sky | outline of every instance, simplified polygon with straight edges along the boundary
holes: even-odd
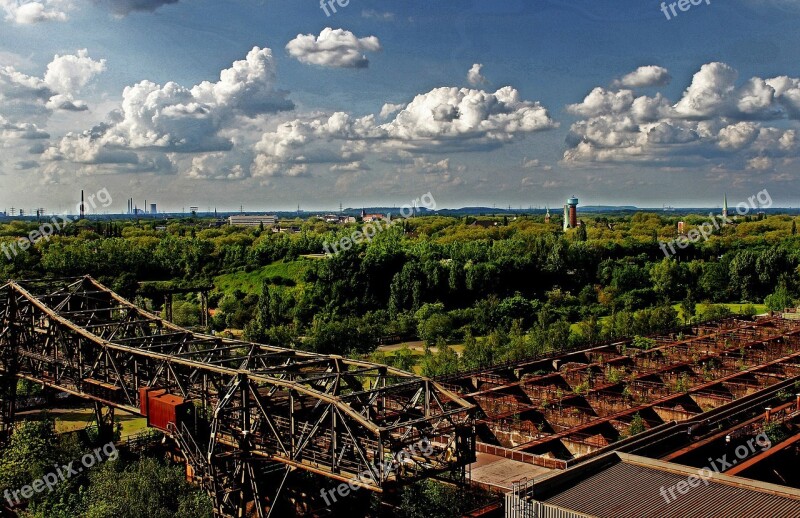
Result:
[[[558,207],[574,193],[583,205],[720,206],[725,192],[732,206],[767,188],[776,206],[800,207],[800,131],[799,0],[690,0],[672,5],[654,0],[331,0],[104,0],[0,0],[0,209],[44,207],[48,213],[73,209],[81,188],[92,193],[106,188],[115,201],[102,212],[124,212],[129,197],[140,207],[156,202],[160,211],[180,211],[190,206],[223,211],[335,210],[339,207],[403,206],[430,192],[438,208],[471,206]]]

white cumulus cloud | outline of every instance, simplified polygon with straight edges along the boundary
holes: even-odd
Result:
[[[48,156],[78,162],[98,162],[116,163],[120,150],[136,150],[168,152],[215,152],[229,150],[233,147],[233,141],[219,134],[234,123],[237,117],[250,117],[292,109],[294,105],[287,98],[288,93],[275,87],[274,60],[270,49],[254,47],[243,60],[237,61],[229,68],[222,71],[217,82],[205,81],[190,88],[171,82],[161,85],[148,81],[142,81],[124,89],[120,108],[111,115],[110,121],[86,132],[67,134]],[[202,176],[202,167],[196,166],[194,177]]]
[[[557,123],[551,119],[546,109],[536,102],[522,100],[517,90],[511,87],[504,87],[493,93],[465,88],[443,87],[416,96],[408,105],[384,107],[383,115],[394,114],[393,118],[382,124],[378,124],[374,115],[356,117],[340,112],[307,120],[298,119],[281,125],[276,131],[264,133],[260,142],[256,146],[256,156],[252,166],[253,176],[272,176],[282,174],[294,165],[353,163],[370,153],[383,158],[413,154],[475,151],[500,147],[528,134],[556,127]],[[432,162],[441,166],[449,162]]]
[[[39,77],[22,73],[12,66],[0,66],[0,113],[7,119],[17,123],[23,121],[43,124],[53,111],[84,111],[89,109],[87,103],[75,98],[94,78],[105,70],[105,61],[92,59],[85,48],[72,55],[56,55],[50,63],[43,77]]]
[[[74,93],[79,91],[83,88],[95,77],[106,70],[106,61],[102,59],[97,61],[89,57],[87,49],[79,49],[75,55],[55,55],[54,59],[48,64],[44,78],[44,82],[52,91],[63,93]]]
[[[768,79],[755,77],[740,81],[736,70],[724,63],[715,62],[702,65],[679,100],[673,104],[661,92],[653,96],[637,96],[631,88],[644,85],[656,86],[658,77],[665,77],[666,70],[642,69],[615,82],[616,88],[595,87],[582,102],[567,106],[567,111],[582,118],[571,126],[563,159],[566,164],[584,164],[596,162],[645,162],[667,165],[674,163],[693,166],[715,162],[724,156],[733,168],[762,170],[777,157],[797,157],[799,149],[794,128],[780,128],[768,125],[769,121],[782,120],[797,126],[800,117],[800,80],[784,76]]]
[[[5,20],[14,23],[22,25],[28,25],[51,21],[66,21],[68,17],[66,11],[70,8],[70,4],[63,0],[41,0],[37,1],[15,0],[0,0],[0,8],[6,13]]]
[[[289,55],[303,63],[328,67],[345,68],[365,68],[369,66],[369,61],[364,52],[376,52],[382,50],[379,39],[374,36],[359,38],[349,31],[339,29],[325,28],[318,37],[311,34],[300,34],[286,45]]]
[[[484,84],[489,83],[482,73],[483,65],[475,63],[468,72],[467,77],[468,83],[474,86],[480,86]]]
[[[658,86],[664,86],[670,82],[671,77],[667,69],[659,66],[649,65],[651,66],[643,66],[615,81],[613,86],[619,86],[627,88],[640,88]]]

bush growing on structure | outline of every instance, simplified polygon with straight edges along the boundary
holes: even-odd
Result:
[[[643,419],[639,413],[637,412],[633,417],[630,424],[628,428],[628,436],[634,436],[645,431],[646,427]]]
[[[588,393],[591,387],[589,382],[588,380],[581,383],[574,387],[573,392],[577,395],[583,395]]]
[[[648,350],[654,348],[657,344],[656,340],[651,338],[639,336],[638,335],[633,338],[632,345],[635,349],[636,348],[643,350]]]
[[[687,392],[691,387],[691,381],[689,377],[688,373],[684,372],[676,379],[674,388],[676,392]]]
[[[772,420],[764,426],[764,433],[770,440],[773,445],[777,444],[785,440],[789,436],[786,432],[782,423],[776,420]]]
[[[624,399],[631,400],[633,399],[633,393],[629,385],[625,384],[623,388],[622,395]]]
[[[612,366],[609,366],[606,371],[606,378],[609,383],[617,384],[622,381],[624,374],[624,369],[620,368],[616,368]]]

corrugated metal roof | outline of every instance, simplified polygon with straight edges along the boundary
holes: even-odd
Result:
[[[669,488],[687,480],[687,476],[622,461],[578,482],[567,489],[542,500],[546,503],[602,518],[763,518],[800,518],[800,500],[755,489],[734,486],[714,481],[691,488],[683,496],[674,490],[677,499],[668,504],[660,491],[660,487]]]

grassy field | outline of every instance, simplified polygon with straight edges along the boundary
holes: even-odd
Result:
[[[280,278],[293,280],[298,284],[302,283],[303,274],[310,267],[309,260],[302,259],[289,262],[279,261],[259,269],[249,272],[241,271],[217,276],[214,280],[214,285],[219,292],[228,293],[238,289],[245,293],[260,294],[263,280]]]
[[[56,433],[62,433],[80,430],[85,428],[94,422],[94,410],[90,408],[69,408],[65,409],[49,409],[48,413],[55,421]],[[122,437],[138,434],[147,428],[146,418],[132,415],[122,412],[117,412],[114,418],[122,424]],[[22,412],[20,416],[30,419],[35,419],[43,414],[39,412],[32,412]]]
[[[424,342],[420,341],[414,341],[412,342],[407,342],[396,344],[381,346],[378,347],[377,351],[383,352],[387,354],[387,356],[393,356],[395,352],[405,346],[407,346],[415,356],[424,356]],[[449,347],[459,355],[463,354],[464,345],[462,344],[454,344]],[[430,348],[433,353],[438,353],[438,348],[434,346]]]
[[[768,311],[767,307],[763,304],[733,303],[719,303],[714,305],[727,307],[733,314],[742,314],[746,306],[753,306],[758,314],[766,313]],[[695,315],[702,315],[706,309],[711,304],[700,303],[696,303]],[[683,323],[684,321],[683,312],[679,304],[674,304],[673,308],[677,311],[679,322]],[[580,327],[579,323],[573,323],[571,326],[571,330],[576,333],[580,331]],[[601,325],[611,317],[605,316],[598,318]]]
[[[404,346],[407,346],[414,356],[415,356],[418,363],[412,368],[412,372],[418,375],[421,375],[422,367],[419,362],[424,354],[424,342],[420,341],[414,341],[412,342],[406,342],[398,344],[387,345],[378,347],[377,351],[385,353],[387,357],[391,357],[395,355],[396,352]],[[460,356],[463,354],[464,346],[463,344],[454,344],[449,347]],[[437,347],[431,347],[431,352],[435,354],[439,352]]]
[[[760,314],[768,312],[766,305],[762,304],[732,303],[719,303],[714,305],[727,307],[733,314],[741,314],[744,312],[744,308],[748,306],[752,306],[756,309],[756,314]],[[710,304],[698,303],[695,308],[695,315],[702,315],[709,305]],[[678,312],[679,319],[682,323],[684,319],[682,310],[680,304],[676,304],[672,307]]]

